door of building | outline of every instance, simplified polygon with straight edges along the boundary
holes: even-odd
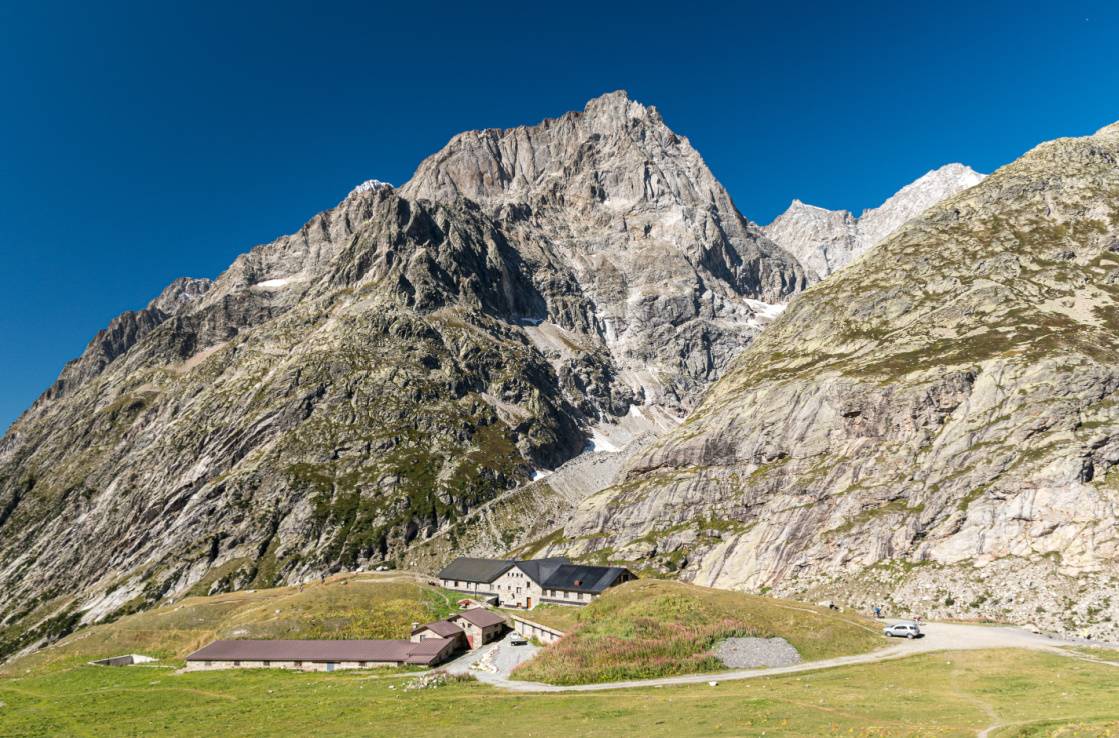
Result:
[[[532,604],[532,598],[533,597],[529,596],[526,599],[526,609],[532,609],[533,605]]]

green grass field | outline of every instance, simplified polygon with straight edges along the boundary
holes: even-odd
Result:
[[[175,674],[172,669],[147,667],[106,668],[80,666],[0,681],[0,736],[261,736],[286,735],[381,736],[779,736],[975,736],[977,731],[995,724],[1006,724],[992,736],[1119,736],[1119,668],[1047,654],[1013,651],[930,654],[902,660],[801,674],[708,685],[566,694],[513,694],[473,682],[414,692],[401,689],[410,677],[359,673],[316,674],[262,670]]]
[[[639,580],[612,589],[586,608],[554,607],[538,608],[525,617],[566,631],[565,639],[548,647],[516,672],[517,678],[560,684],[594,683],[719,670],[725,668],[710,651],[723,638],[738,636],[782,637],[789,641],[806,661],[865,652],[884,646],[878,628],[863,618],[795,602],[662,580]]]
[[[425,690],[403,689],[416,676],[404,670],[316,673],[258,670],[176,673],[185,654],[215,637],[401,637],[413,620],[431,619],[452,611],[457,595],[403,577],[363,575],[337,577],[328,583],[188,599],[173,605],[79,631],[50,648],[10,663],[0,673],[0,736],[225,736],[321,735],[344,736],[600,736],[969,736],[996,725],[990,736],[1119,736],[1119,665],[1098,662],[1095,648],[1069,651],[1079,658],[1010,650],[929,654],[901,660],[717,684],[553,694],[516,694],[471,681]],[[698,631],[734,617],[760,634],[783,634],[809,659],[867,650],[880,642],[861,619],[795,603],[665,582],[639,582],[620,588],[588,609],[537,610],[543,621],[568,624],[579,652],[588,652],[632,630],[638,640],[695,621]],[[164,657],[161,663],[120,668],[88,666],[89,659],[139,651]],[[675,647],[696,646],[690,638],[677,638]],[[641,654],[629,667],[644,669]]]
[[[428,622],[451,613],[459,596],[400,575],[357,574],[336,576],[321,584],[237,592],[209,597],[190,597],[171,605],[122,618],[115,622],[81,629],[49,648],[0,667],[0,676],[73,666],[104,657],[137,652],[165,659],[179,659],[218,638],[331,638],[405,638],[410,632],[412,622]]]

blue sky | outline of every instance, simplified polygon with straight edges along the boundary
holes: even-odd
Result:
[[[994,2],[740,3],[735,10],[702,3],[330,3],[69,3],[0,1],[0,367],[0,429],[12,421],[115,314],[144,304],[176,276],[217,276],[240,252],[294,229],[366,178],[403,183],[421,160],[462,129],[525,124],[581,107],[590,97],[619,88],[660,109],[670,126],[693,141],[745,215],[764,224],[795,198],[831,208],[863,210],[929,169],[954,160],[988,172],[1048,137],[1087,134],[1119,117],[1119,9],[1114,2]]]

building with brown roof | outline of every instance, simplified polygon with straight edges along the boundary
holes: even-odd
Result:
[[[456,651],[468,645],[464,631],[461,627],[446,620],[441,620],[413,627],[411,634],[411,641],[417,643],[426,639],[452,639],[457,641]]]
[[[455,614],[447,618],[446,622],[460,628],[464,634],[469,648],[475,649],[500,637],[506,629],[506,621],[503,617],[483,608],[473,608]]]
[[[427,666],[434,666],[450,658],[462,644],[460,638],[425,638],[417,641],[405,640],[218,640],[186,657],[186,670],[242,668],[275,668],[311,671],[325,671],[411,664]]]

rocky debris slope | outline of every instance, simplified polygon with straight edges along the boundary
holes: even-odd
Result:
[[[723,640],[714,649],[715,656],[729,669],[752,668],[767,668],[792,665],[802,661],[799,652],[784,638],[736,637]]]
[[[519,487],[589,450],[609,451],[672,427],[787,298],[806,284],[800,265],[739,214],[689,143],[669,130],[657,112],[616,93],[591,101],[585,110],[527,128],[466,133],[421,165],[414,179],[398,190],[375,180],[360,185],[335,208],[312,218],[299,232],[248,251],[215,280],[179,280],[143,311],[118,317],[0,440],[0,657],[95,619],[119,616],[169,598],[305,579],[323,572],[397,562],[407,549],[454,525],[501,492]],[[595,473],[556,475],[563,505],[596,490]]]
[[[786,211],[763,229],[766,235],[795,256],[814,280],[821,279],[842,268],[891,235],[907,222],[941,201],[981,182],[985,176],[964,165],[953,163],[929,172],[903,188],[878,207],[866,210],[857,218],[845,210],[833,211],[806,204],[795,199]]]
[[[683,425],[656,441],[630,463],[623,482],[584,501],[552,552],[591,556],[669,571],[701,584],[827,598],[859,606],[884,604],[888,612],[1010,620],[1091,637],[1119,638],[1119,202],[1119,128],[1118,123],[1089,137],[1046,142],[976,185],[930,209],[849,267],[802,294],[735,363]]]

